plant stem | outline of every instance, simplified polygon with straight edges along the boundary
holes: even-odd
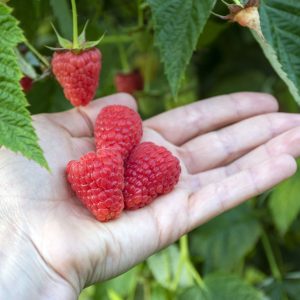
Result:
[[[282,280],[282,276],[276,261],[274,253],[273,253],[271,245],[267,235],[263,229],[261,238],[262,242],[268,261],[271,271],[272,274],[274,278],[280,281]]]
[[[32,53],[34,53],[35,57],[36,56],[48,69],[50,65],[47,59],[43,56],[35,49],[33,45],[30,44],[28,40],[25,40],[24,43]]]
[[[151,61],[149,60],[147,60],[145,65],[144,74],[143,73],[144,77],[144,90],[148,92],[150,91],[151,77]],[[147,55],[149,55],[148,52]]]
[[[150,285],[147,279],[144,279],[143,281],[144,297],[145,300],[151,300],[151,290]]]
[[[125,74],[126,73],[130,71],[130,67],[128,62],[126,53],[124,47],[124,45],[120,43],[118,43],[118,47],[120,59],[121,60],[122,70]]]
[[[142,27],[144,22],[143,17],[143,10],[141,6],[141,4],[142,0],[137,0],[137,4],[138,16],[138,27]]]
[[[181,237],[179,243],[180,241],[180,248],[182,255],[185,259],[188,259],[189,255],[188,244],[188,237],[189,236],[185,235]]]
[[[206,290],[206,287],[204,282],[198,271],[197,271],[191,262],[190,262],[187,264],[188,270],[196,282],[198,286],[204,290]]]
[[[233,1],[236,5],[243,6],[240,1],[241,0],[233,0]]]
[[[178,264],[174,278],[173,282],[172,283],[172,291],[176,291],[180,280],[180,277],[184,263],[185,258],[184,255],[184,254],[181,248],[181,239],[180,241],[180,256]]]
[[[231,5],[229,3],[224,0],[222,0],[220,1],[226,5],[226,6]]]
[[[188,272],[189,271],[193,278],[201,289],[206,290],[205,284],[202,278],[190,260],[189,254],[188,239],[188,235],[184,235],[180,240],[180,249],[182,256],[183,259],[187,267]]]
[[[71,0],[72,9],[73,23],[73,45],[74,49],[78,49],[79,48],[78,37],[78,18],[77,13],[76,2],[75,0]]]

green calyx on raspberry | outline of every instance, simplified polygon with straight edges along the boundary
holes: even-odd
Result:
[[[85,34],[87,23],[86,23],[82,32],[78,37],[77,14],[75,0],[71,0],[73,16],[73,42],[70,41],[61,37],[53,25],[53,27],[62,48],[50,48],[55,51],[53,55],[51,63],[52,71],[58,81],[63,88],[65,97],[75,106],[83,106],[88,105],[90,101],[94,98],[98,87],[101,68],[101,60],[102,56],[100,50],[95,47],[101,40],[103,36],[98,41],[86,41],[86,34]]]
[[[77,39],[78,43],[75,43],[64,38],[60,35],[52,23],[52,26],[56,34],[58,41],[58,42],[61,47],[55,48],[57,47],[47,47],[53,50],[71,50],[75,52],[80,52],[94,47],[98,45],[102,40],[104,36],[104,33],[98,40],[94,41],[86,41],[86,29],[88,22],[88,20],[85,25],[83,30]]]
[[[71,0],[72,7],[73,25],[73,41],[70,41],[62,37],[55,28],[52,23],[52,26],[55,32],[58,39],[59,45],[60,43],[61,48],[57,48],[47,47],[53,50],[70,50],[76,53],[80,53],[82,51],[92,48],[96,46],[100,43],[104,36],[104,33],[98,40],[94,41],[86,41],[86,30],[88,22],[87,21],[80,35],[78,35],[78,26],[77,13],[76,2],[75,0]]]

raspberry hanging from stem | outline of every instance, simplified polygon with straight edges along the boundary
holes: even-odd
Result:
[[[76,1],[75,0],[71,0],[72,11],[73,35],[73,41],[70,41],[64,38],[60,35],[52,23],[52,26],[58,39],[58,41],[61,47],[59,48],[47,47],[49,48],[56,51],[57,50],[70,50],[78,54],[85,50],[90,49],[95,47],[100,43],[104,36],[104,33],[98,40],[94,41],[86,41],[86,33],[85,33],[87,26],[88,22],[87,21],[81,33],[78,36],[78,16],[77,12]]]

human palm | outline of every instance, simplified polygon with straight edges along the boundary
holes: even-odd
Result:
[[[81,204],[71,190],[65,179],[65,166],[71,159],[77,159],[87,152],[94,150],[93,133],[93,124],[100,109],[107,104],[123,104],[134,108],[135,104],[130,96],[123,94],[114,95],[94,102],[88,107],[62,113],[38,115],[34,117],[34,123],[51,170],[51,173],[5,149],[1,149],[0,161],[1,203],[1,215],[5,215],[12,232],[27,242],[34,251],[35,262],[49,273],[49,280],[60,281],[71,288],[75,296],[86,285],[112,277],[123,272],[165,246],[175,241],[184,234],[215,216],[237,205],[243,201],[268,189],[294,173],[296,168],[294,158],[300,154],[300,116],[275,113],[278,104],[268,95],[251,93],[239,93],[203,101],[165,113],[144,122],[144,133],[143,140],[152,141],[167,148],[180,159],[182,170],[179,183],[172,192],[154,201],[151,205],[136,211],[124,211],[119,219],[105,223],[98,222]]]

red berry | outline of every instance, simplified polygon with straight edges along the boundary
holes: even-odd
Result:
[[[29,92],[31,89],[33,84],[33,80],[29,77],[27,76],[25,76],[21,78],[20,83],[22,88],[24,92]]]
[[[52,61],[52,69],[56,78],[63,88],[65,96],[74,106],[87,105],[95,96],[98,85],[101,68],[101,52],[96,48],[92,48],[78,53],[74,51],[64,50],[66,51],[58,51],[54,53]]]
[[[127,74],[122,73],[118,73],[115,77],[115,82],[116,90],[119,92],[123,92],[131,94],[135,93],[137,91],[143,90],[144,86],[144,83],[143,78],[141,74],[138,70],[136,70],[132,72]]]
[[[95,125],[95,141],[97,149],[112,148],[118,151],[121,155],[123,159],[127,158],[131,150],[140,142],[142,135],[142,121],[138,113],[131,109],[125,106],[119,105],[110,105],[101,110],[97,118]]]
[[[137,209],[145,206],[149,204],[157,197],[172,191],[174,187],[178,182],[181,170],[179,160],[175,157],[165,148],[161,146],[158,146],[150,142],[145,142],[138,145],[131,153],[125,165],[125,187],[123,192],[124,196],[125,206],[128,209]]]
[[[103,150],[96,153],[90,152],[81,157],[79,161],[70,161],[67,166],[66,170],[67,174],[67,178],[77,196],[93,215],[100,221],[105,222],[117,218],[121,213],[124,207],[124,202],[122,192],[124,185],[124,172],[123,161],[118,153],[110,150]]]
[[[28,47],[24,44],[19,44],[18,47],[19,52],[24,55],[25,54],[29,51]]]

